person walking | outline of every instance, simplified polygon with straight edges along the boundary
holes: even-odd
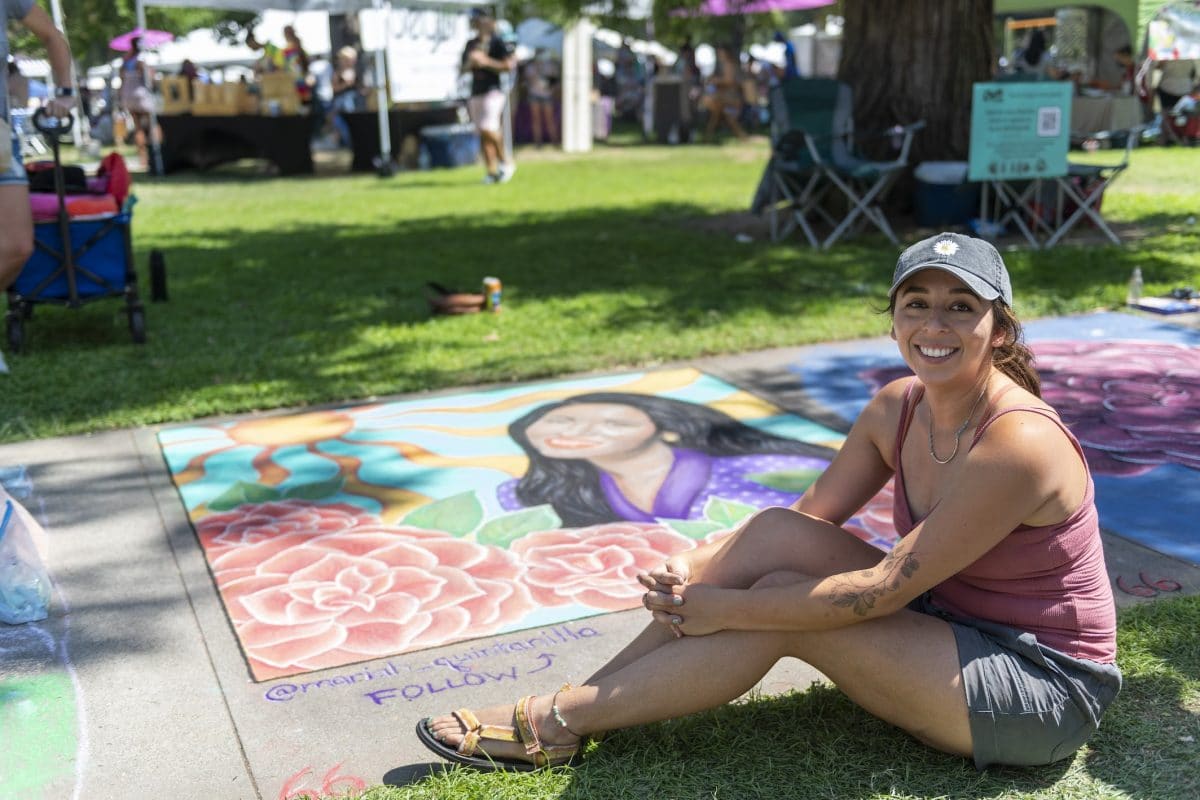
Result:
[[[507,99],[501,87],[501,76],[514,68],[517,60],[509,45],[496,35],[496,21],[491,13],[481,8],[474,8],[471,13],[471,24],[476,34],[466,45],[461,60],[461,70],[471,75],[471,92],[468,104],[469,113],[478,131],[486,170],[485,183],[504,183],[510,181],[516,171],[516,164],[506,157],[502,126],[502,117]]]

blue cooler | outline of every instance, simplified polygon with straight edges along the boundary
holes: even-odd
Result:
[[[423,127],[420,131],[421,146],[428,155],[428,164],[432,167],[454,167],[475,164],[479,150],[479,136],[474,126],[470,124],[452,124]]]
[[[968,163],[952,161],[933,161],[919,163],[914,174],[916,180],[915,199],[916,223],[921,227],[937,227],[963,225],[978,214],[980,198],[980,183],[967,183]]]

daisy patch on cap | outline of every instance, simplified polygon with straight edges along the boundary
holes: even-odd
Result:
[[[933,247],[934,252],[943,256],[952,256],[959,250],[959,245],[955,242],[949,239],[944,239],[935,243]]]

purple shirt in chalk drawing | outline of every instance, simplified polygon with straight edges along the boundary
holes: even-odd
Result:
[[[795,454],[762,454],[727,456],[708,456],[693,450],[679,449],[674,451],[675,461],[655,499],[651,513],[644,512],[623,496],[612,477],[601,471],[601,489],[618,518],[630,521],[652,521],[658,518],[683,519],[703,519],[705,502],[714,497],[746,504],[760,508],[791,505],[800,495],[772,488],[749,478],[753,474],[803,470],[825,470],[829,462],[823,459]],[[524,507],[516,495],[518,480],[514,479],[500,485],[497,489],[499,504],[506,510],[516,510]]]

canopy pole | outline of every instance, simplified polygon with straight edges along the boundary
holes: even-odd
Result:
[[[513,164],[513,130],[512,113],[513,99],[517,81],[517,67],[515,66],[505,75],[507,85],[501,84],[505,94],[505,101],[502,114],[503,162]],[[503,2],[498,2],[496,6],[496,19],[504,19],[505,8]]]
[[[157,110],[155,103],[151,101],[149,114],[150,118],[150,129],[148,133],[150,160],[149,168],[152,174],[162,176],[164,172],[158,128]],[[153,98],[153,83],[149,66],[144,58],[140,60],[144,84]],[[146,30],[146,22],[144,0],[136,0],[137,27],[142,30]]]
[[[591,99],[592,85],[592,39],[595,29],[590,20],[583,18],[564,28],[562,60],[562,147],[565,153],[590,152],[593,142],[593,112]]]
[[[379,177],[391,177],[395,172],[392,156],[392,145],[390,137],[389,114],[390,99],[387,87],[387,72],[385,60],[390,37],[390,23],[392,8],[390,0],[372,0],[376,11],[382,11],[382,35],[380,48],[375,52],[374,61],[375,88],[379,130],[380,152],[378,156],[377,173]]]

